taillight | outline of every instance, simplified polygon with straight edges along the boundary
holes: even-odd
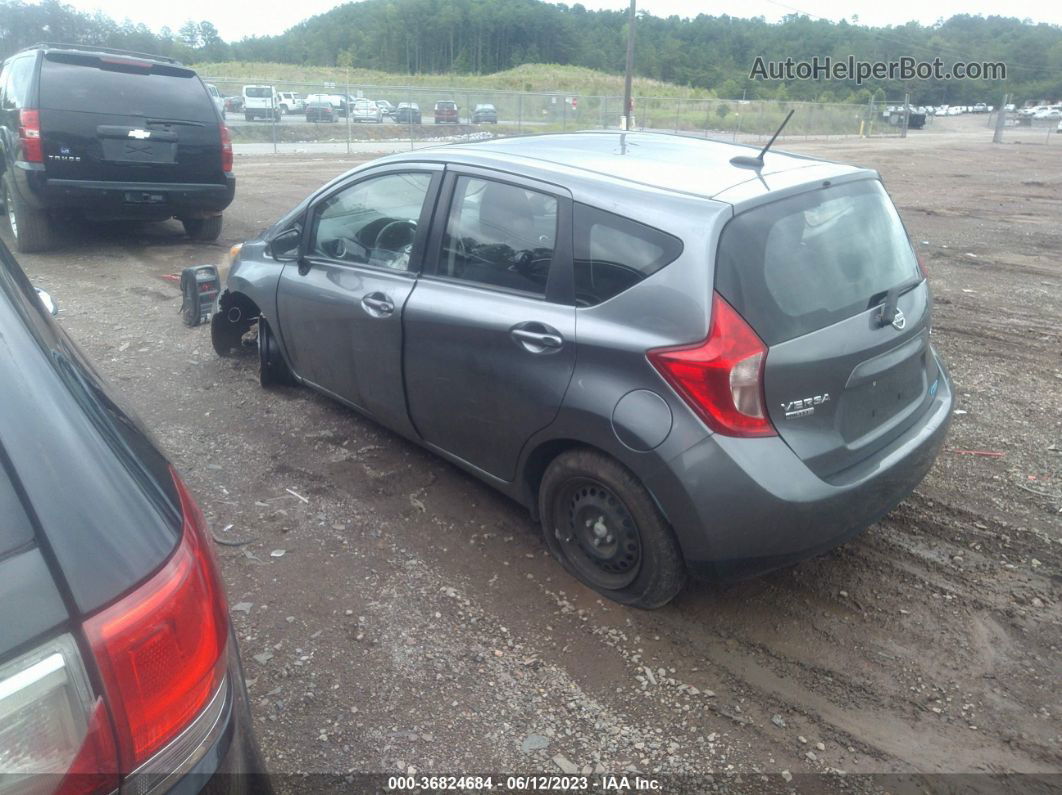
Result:
[[[62,635],[0,667],[0,793],[36,791],[36,777],[46,773],[53,777],[50,789],[63,795],[80,795],[97,792],[111,792],[118,787],[118,762],[107,708],[101,698],[93,699],[85,670],[76,643],[70,635]]]
[[[228,614],[203,515],[177,475],[173,473],[184,517],[183,532],[177,548],[160,570],[130,594],[86,621],[83,627],[99,668],[114,721],[122,772],[132,772],[188,728],[214,699],[224,682],[227,663]]]
[[[19,120],[18,135],[21,148],[21,161],[35,163],[43,163],[43,155],[39,111],[30,109],[21,109],[19,113]]]
[[[724,435],[747,437],[776,435],[776,431],[768,419],[763,392],[763,371],[767,350],[765,345],[739,314],[718,293],[713,293],[711,324],[707,340],[697,344],[651,350],[646,354],[650,362],[711,429]]]
[[[221,161],[223,172],[231,172],[233,165],[233,153],[230,132],[226,125],[220,124],[221,153]]]

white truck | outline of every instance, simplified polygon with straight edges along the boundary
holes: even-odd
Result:
[[[269,85],[245,85],[242,90],[244,102],[244,113],[246,121],[252,121],[257,118],[272,119],[279,120],[282,114],[280,98],[274,87]]]

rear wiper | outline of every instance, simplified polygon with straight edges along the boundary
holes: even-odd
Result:
[[[918,286],[923,280],[923,276],[914,277],[891,288],[885,293],[884,300],[878,318],[879,326],[884,327],[893,324],[898,312],[898,299],[902,295]]]
[[[185,120],[157,119],[146,119],[145,122],[147,126],[158,125],[204,127],[207,125],[201,122]]]

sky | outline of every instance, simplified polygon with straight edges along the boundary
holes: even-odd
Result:
[[[734,4],[711,0],[638,0],[638,8],[658,16],[695,16],[700,13],[749,17],[762,16],[774,22],[787,14],[797,12],[836,21],[857,15],[860,23],[874,26],[903,24],[914,19],[926,25],[959,13],[987,15],[998,14],[1062,25],[1062,3],[1039,0],[1009,0],[1005,4],[995,0],[898,0],[867,2],[859,0],[743,0],[738,11]],[[167,25],[176,32],[186,20],[208,20],[214,23],[225,40],[234,41],[246,36],[278,34],[307,17],[324,12],[343,3],[339,0],[300,0],[294,3],[251,0],[183,0],[174,3],[148,2],[141,0],[64,0],[79,10],[92,11],[99,10],[116,19],[143,23],[155,30]],[[626,9],[630,0],[581,0],[588,9]]]

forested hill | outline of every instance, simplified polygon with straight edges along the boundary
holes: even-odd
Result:
[[[24,0],[0,0],[0,57],[39,38],[43,25],[48,38],[161,51],[188,61],[267,61],[309,65],[361,67],[400,73],[491,73],[530,62],[581,66],[614,73],[623,71],[627,15],[622,11],[590,11],[579,5],[550,4],[536,0],[371,0],[343,5],[274,35],[224,43],[210,21],[186,24],[180,31],[155,33],[141,26],[78,13],[52,0],[32,5]],[[673,83],[709,89],[718,96],[837,100],[858,99],[879,88],[893,98],[905,90],[899,81],[872,81],[859,86],[853,81],[760,82],[748,78],[755,58],[806,60],[827,55],[889,61],[904,55],[927,61],[938,55],[948,68],[955,61],[1002,61],[1008,68],[1007,88],[1021,99],[1062,98],[1062,27],[1001,17],[956,16],[932,26],[916,24],[873,29],[854,21],[834,23],[793,14],[778,23],[725,16],[657,17],[642,13],[637,26],[637,74]],[[916,102],[990,102],[1003,90],[999,82],[954,80],[946,85],[932,80],[911,83]]]

